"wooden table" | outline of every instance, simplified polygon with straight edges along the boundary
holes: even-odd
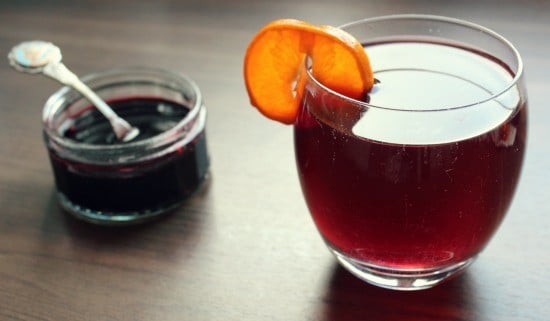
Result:
[[[458,3],[429,1],[303,0],[258,1],[254,0],[198,0],[194,1],[5,1],[0,3],[0,56],[5,57],[11,47],[22,40],[39,39],[52,41],[62,47],[65,63],[81,75],[121,65],[149,65],[179,70],[194,78],[202,89],[209,109],[208,134],[212,163],[211,178],[203,190],[173,215],[152,224],[129,228],[101,228],[76,221],[60,210],[54,197],[53,179],[41,134],[41,109],[47,97],[60,86],[51,80],[15,73],[4,60],[0,65],[0,320],[335,320],[548,320],[550,313],[550,201],[550,151],[548,147],[550,111],[544,102],[550,89],[550,1],[475,1]],[[294,163],[291,128],[266,120],[249,106],[241,72],[244,49],[258,28],[274,18],[291,17],[332,25],[371,16],[413,12],[445,15],[470,20],[498,31],[517,45],[525,60],[530,108],[529,144],[523,174],[512,208],[497,235],[466,274],[431,290],[404,293],[380,289],[363,283],[338,266],[324,246],[310,218],[301,194]]]

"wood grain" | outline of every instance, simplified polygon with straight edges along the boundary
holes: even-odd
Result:
[[[209,182],[189,202],[166,218],[147,225],[128,228],[100,228],[76,221],[62,212],[55,201],[52,175],[41,135],[41,107],[58,85],[48,79],[17,74],[4,62],[0,66],[0,320],[318,320],[325,321],[372,320],[547,320],[550,313],[550,258],[550,202],[550,149],[546,148],[550,132],[550,110],[545,102],[550,84],[550,1],[469,1],[463,2],[339,0],[265,1],[243,0],[225,1],[205,0],[197,1],[16,1],[0,3],[0,56],[5,57],[10,48],[21,40],[40,39],[52,41],[62,48],[66,64],[81,75],[121,65],[157,66],[184,72],[200,84],[209,110],[208,136],[213,164]],[[447,15],[476,22],[498,31],[516,44],[525,61],[530,107],[529,146],[519,190],[503,226],[475,264],[464,275],[428,291],[405,293],[379,289],[363,283],[339,267],[326,250],[311,221],[301,195],[294,163],[291,128],[270,122],[249,107],[241,74],[243,54],[250,37],[265,23],[279,17],[292,17],[320,23],[337,25],[352,20],[386,14],[411,12]]]

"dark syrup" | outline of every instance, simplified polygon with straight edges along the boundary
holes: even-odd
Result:
[[[70,202],[86,210],[107,214],[112,213],[128,213],[156,211],[172,207],[180,203],[195,191],[205,178],[209,165],[204,129],[191,141],[175,151],[151,160],[119,165],[97,165],[72,161],[62,158],[50,150],[50,157],[58,191]],[[131,97],[107,102],[122,117],[140,130],[140,135],[130,142],[137,142],[160,134],[176,125],[190,111],[187,106],[163,99],[143,97]],[[65,137],[80,143],[99,145],[121,144],[116,138],[109,124],[99,112],[91,106],[75,120],[75,124],[61,134]]]

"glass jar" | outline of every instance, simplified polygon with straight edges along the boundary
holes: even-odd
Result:
[[[76,91],[68,87],[63,87],[49,98],[44,106],[43,117],[44,140],[50,157],[60,206],[78,218],[93,223],[109,225],[143,222],[166,213],[180,205],[202,185],[208,175],[209,163],[205,134],[206,110],[199,88],[193,81],[181,74],[159,69],[135,67],[114,69],[86,76],[82,80],[114,109],[118,115],[140,130],[140,135],[129,142],[118,141],[107,120],[85,99]]]

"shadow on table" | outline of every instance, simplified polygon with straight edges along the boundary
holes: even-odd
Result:
[[[383,320],[387,321],[402,320],[412,321],[419,320],[477,320],[476,315],[477,306],[474,295],[476,290],[467,271],[461,275],[431,289],[416,291],[398,291],[379,288],[368,284],[360,280],[341,267],[337,265],[328,283],[327,293],[324,299],[324,308],[320,321]]]

